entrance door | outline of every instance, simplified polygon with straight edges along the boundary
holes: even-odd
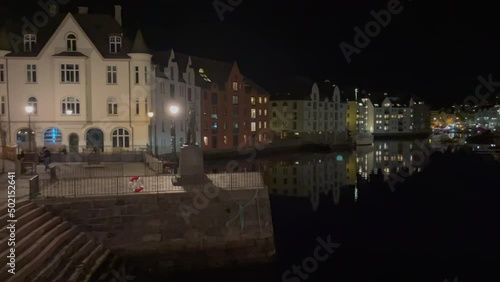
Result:
[[[72,153],[78,153],[79,139],[78,135],[74,133],[71,133],[69,137],[69,152]]]
[[[96,147],[103,151],[104,147],[104,137],[103,132],[99,129],[91,129],[87,131],[86,140],[87,146],[88,148],[92,148]]]

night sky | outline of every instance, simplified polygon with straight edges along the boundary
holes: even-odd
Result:
[[[500,81],[499,65],[500,37],[497,8],[493,2],[447,1],[441,3],[412,0],[401,1],[402,12],[392,15],[390,23],[380,31],[360,53],[352,55],[350,65],[346,60],[339,46],[342,41],[354,46],[355,26],[364,29],[367,23],[373,20],[370,10],[380,11],[387,8],[389,1],[234,0],[233,3],[242,1],[233,11],[224,13],[224,21],[220,20],[211,0],[197,1],[185,0],[169,1],[165,0],[117,1],[106,0],[92,1],[73,0],[62,7],[62,11],[76,11],[76,6],[89,6],[89,13],[106,12],[112,14],[116,3],[123,6],[124,24],[128,33],[133,34],[140,24],[147,42],[153,50],[173,48],[181,52],[224,61],[237,61],[243,73],[272,92],[277,81],[292,75],[305,75],[317,80],[329,79],[342,87],[357,87],[373,92],[387,92],[393,96],[412,94],[419,95],[435,107],[450,106],[454,102],[460,103],[469,95],[473,95],[478,84],[478,76],[492,74],[494,81]],[[39,8],[35,0],[24,3],[17,1],[9,5],[2,1],[0,15],[7,14],[19,20],[24,16],[31,17]],[[219,0],[225,4],[232,0]]]

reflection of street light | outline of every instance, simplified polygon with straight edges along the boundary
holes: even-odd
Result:
[[[29,147],[29,151],[30,153],[32,149],[31,140],[31,134],[32,134],[30,118],[32,113],[34,109],[33,106],[30,105],[25,107],[25,111],[28,113],[28,137]]]
[[[72,115],[73,111],[71,109],[67,109],[69,110],[66,110],[66,114],[68,115]]]
[[[177,161],[176,148],[176,137],[175,118],[176,116],[179,111],[179,107],[175,105],[171,106],[170,106],[169,110],[172,115],[171,132],[172,142],[173,156],[173,160],[176,161]]]
[[[154,114],[153,112],[148,112],[148,117],[150,118],[149,129],[149,147],[151,148],[150,150],[151,155],[152,153],[152,131],[151,118],[153,118]],[[156,145],[156,140],[155,143]],[[156,138],[156,135],[155,136]]]

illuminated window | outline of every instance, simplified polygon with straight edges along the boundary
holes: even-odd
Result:
[[[62,135],[60,130],[56,128],[49,128],[44,131],[44,145],[49,144],[54,144],[61,143],[62,141]]]
[[[251,118],[254,119],[256,118],[256,109],[251,109]]]
[[[207,146],[208,146],[208,138],[209,137],[205,136],[203,138],[204,145]]]
[[[256,122],[251,122],[251,131],[254,132],[256,131]]]
[[[28,106],[29,106],[33,107],[33,111],[32,113],[33,115],[37,115],[38,114],[37,99],[34,97],[30,97],[28,100]]]
[[[256,105],[256,98],[252,96],[251,99],[251,105]]]

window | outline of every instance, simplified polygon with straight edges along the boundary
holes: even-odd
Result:
[[[267,127],[267,123],[268,122],[264,121],[264,129],[268,128]]]
[[[140,105],[139,98],[136,98],[135,103],[135,114],[138,115],[140,114]]]
[[[188,101],[192,101],[192,93],[191,90],[192,92],[191,88],[188,88]]]
[[[139,84],[140,77],[139,74],[139,67],[137,66],[135,66],[135,84]]]
[[[68,51],[73,52],[77,51],[76,43],[77,39],[75,35],[74,34],[70,34],[66,36],[67,50]]]
[[[267,116],[267,109],[264,109],[264,116]]]
[[[256,109],[251,109],[251,118],[254,119],[256,118]]]
[[[171,98],[175,98],[175,86],[174,84],[170,84],[170,96]]]
[[[117,82],[117,67],[115,66],[107,66],[107,83],[110,84],[116,84]]]
[[[203,138],[204,145],[207,146],[208,146],[208,138],[209,137],[205,136]]]
[[[239,108],[235,107],[234,109],[233,107],[233,117],[237,118],[238,116],[239,118]]]
[[[238,91],[238,82],[233,82],[232,85],[232,87],[234,91]]]
[[[120,147],[124,148],[129,147],[129,144],[130,138],[128,130],[127,130],[123,128],[119,128],[119,129],[114,130],[112,134],[112,139],[113,147]]]
[[[238,134],[239,132],[239,126],[238,122],[234,122],[233,125],[233,133]]]
[[[170,77],[172,81],[175,81],[174,70],[174,69],[172,66],[170,69]]]
[[[148,105],[148,99],[146,96],[145,101],[145,114],[148,114],[149,110]]]
[[[238,135],[233,135],[233,147],[238,147],[239,143],[238,145]]]
[[[24,37],[24,51],[27,52],[31,52],[34,50],[34,46],[36,43],[37,38],[36,35],[32,34],[25,34]]]
[[[217,134],[218,132],[218,126],[217,122],[214,122],[212,125],[212,134]]]
[[[62,64],[61,67],[61,82],[64,83],[79,83],[79,65],[75,64]]]
[[[4,96],[0,96],[0,113],[1,115],[5,115],[6,113],[6,97]]]
[[[259,110],[259,116],[263,115],[262,114],[262,110],[260,108]]]
[[[224,144],[227,144],[227,136],[225,135],[224,134],[223,139]]]
[[[118,111],[117,110],[118,104],[116,99],[114,98],[108,98],[107,102],[108,108],[108,115],[117,115]]]
[[[5,81],[5,68],[4,64],[0,64],[0,83],[4,83]]]
[[[262,104],[262,100],[263,101],[261,96],[260,98],[259,96],[259,104]]]
[[[28,105],[32,107],[33,107],[33,111],[32,114],[36,115],[38,114],[37,103],[37,99],[34,97],[30,97],[28,100]]]
[[[268,97],[264,97],[264,104],[267,104],[268,99],[266,98]]]
[[[251,105],[256,105],[256,98],[252,96],[251,99]]]
[[[37,81],[36,69],[36,65],[27,64],[27,82],[30,83],[36,83]]]
[[[109,40],[110,48],[110,53],[117,53],[121,52],[122,42],[122,38],[119,36],[111,36]]]
[[[256,122],[251,122],[251,131],[254,132],[256,131]]]
[[[144,69],[145,80],[145,84],[148,84],[149,82],[149,71],[147,66],[145,66]]]
[[[262,127],[262,122],[259,121],[258,126],[259,124],[259,129],[263,128]]]
[[[216,105],[218,101],[218,98],[217,93],[212,93],[211,95],[211,99],[212,105]]]
[[[212,109],[212,113],[211,118],[216,119],[218,118],[217,111],[217,107],[214,106]]]
[[[80,105],[79,100],[73,97],[68,97],[64,99],[63,99],[61,104],[62,108],[61,107],[62,113],[63,115],[70,114],[80,114]]]
[[[233,105],[237,105],[238,103],[238,96],[234,95],[236,96],[233,96],[232,100],[233,98]]]
[[[47,145],[47,143],[53,143],[51,144],[61,143],[62,141],[62,135],[60,130],[56,128],[49,128],[45,130],[43,135],[44,137],[44,145]]]

